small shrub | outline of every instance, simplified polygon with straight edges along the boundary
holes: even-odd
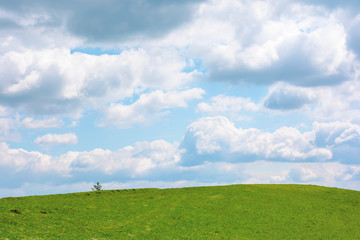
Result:
[[[91,189],[94,191],[99,191],[103,190],[102,187],[102,185],[98,182],[94,185],[93,186]]]

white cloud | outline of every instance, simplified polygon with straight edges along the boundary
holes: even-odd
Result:
[[[78,191],[66,189],[60,186],[78,185],[90,190],[91,184],[84,184],[99,181],[108,188],[124,188],[132,186],[142,187],[159,186],[167,187],[182,186],[213,185],[243,183],[303,183],[359,189],[360,168],[358,163],[346,164],[335,162],[315,162],[321,159],[312,162],[274,161],[270,159],[260,161],[256,160],[233,162],[227,156],[232,153],[223,152],[222,155],[217,155],[217,161],[208,161],[200,162],[195,166],[183,166],[184,151],[190,148],[184,149],[176,143],[174,144],[161,140],[150,142],[138,142],[133,146],[129,146],[113,151],[101,149],[96,149],[86,152],[68,152],[58,157],[55,157],[38,152],[11,148],[5,143],[0,143],[0,179],[5,179],[0,186],[0,197],[7,193],[23,195],[32,194],[47,193],[56,189],[60,191]],[[275,155],[281,155],[283,150],[290,146],[289,151],[296,155],[296,151],[304,147],[291,146],[290,142],[295,140],[289,136],[295,134],[298,138],[300,133],[288,132],[262,133],[275,142],[263,148],[258,146],[262,152],[270,149],[269,153],[276,151]],[[210,140],[208,143],[211,149],[201,146],[203,151],[210,151],[214,154],[218,150]],[[250,137],[237,144],[250,144],[256,140]],[[277,138],[283,139],[283,145],[276,150]],[[34,192],[29,191],[28,186],[34,186]],[[260,135],[258,140],[261,142],[264,137]],[[292,156],[285,154],[284,158]],[[214,125],[207,130],[214,129]],[[213,130],[220,130],[219,126]],[[224,136],[230,132],[223,132]],[[322,154],[315,154],[318,158]],[[224,118],[222,123],[227,124]],[[113,183],[120,180],[118,184]]]
[[[283,114],[288,114],[290,117],[293,111],[288,110],[295,110],[310,119],[323,122],[334,121],[353,122],[359,124],[360,122],[360,98],[358,93],[360,90],[360,84],[358,80],[351,80],[335,86],[302,87],[290,85],[286,83],[277,83],[270,87],[267,96],[262,100],[262,104],[269,110],[277,110],[282,111]]]
[[[65,134],[48,134],[41,136],[37,137],[34,142],[37,145],[43,146],[56,145],[70,145],[77,144],[78,140],[77,136],[73,133],[67,133]]]
[[[359,180],[359,165],[352,165],[342,164],[338,162],[312,163],[285,163],[279,162],[257,161],[258,162],[243,164],[244,174],[246,174],[246,179],[243,183],[285,183],[308,184],[312,184],[324,186],[347,188],[358,190],[360,189]]]
[[[0,143],[0,153],[1,159],[0,163],[3,167],[3,169],[9,168],[12,169],[9,174],[13,174],[20,171],[30,169],[35,172],[40,171],[45,171],[49,170],[50,166],[53,164],[51,160],[51,156],[43,154],[39,152],[33,151],[29,152],[23,149],[12,149],[5,143]]]
[[[269,90],[268,94],[264,100],[264,106],[270,109],[286,110],[290,110],[299,109],[308,104],[315,103],[318,99],[318,97],[315,90],[310,88],[298,87],[282,83],[279,83],[272,86]]]
[[[164,89],[169,90],[183,85],[197,75],[196,71],[186,73],[182,71],[186,65],[186,61],[180,57],[178,51],[169,49],[165,50],[156,49],[146,50],[142,49],[134,50],[125,50],[118,55],[105,55],[97,56],[79,53],[71,54],[69,49],[52,49],[52,50],[16,52],[9,52],[0,57],[0,73],[4,76],[4,80],[0,84],[0,90],[3,94],[0,101],[4,106],[8,106],[34,114],[50,114],[77,115],[81,112],[83,107],[104,105],[110,102],[117,102],[150,88]]]
[[[29,90],[38,86],[39,78],[39,73],[35,71],[32,71],[30,74],[25,77],[25,79],[21,80],[17,83],[8,87],[5,91],[5,94],[9,93],[10,94],[15,94],[20,92]]]
[[[185,168],[184,167],[178,168],[167,175],[158,171],[154,171],[151,179],[146,180],[142,179],[140,175],[122,180],[120,175],[115,175],[111,178],[102,176],[97,174],[94,181],[94,174],[83,180],[79,177],[68,178],[63,178],[59,181],[49,181],[49,176],[45,176],[39,177],[43,180],[38,182],[27,179],[13,187],[9,186],[0,186],[0,197],[32,195],[65,193],[90,191],[95,181],[99,181],[105,190],[113,189],[148,188],[146,187],[166,188],[200,186],[206,186],[236,184],[247,183],[284,183],[313,184],[331,187],[337,187],[360,190],[359,179],[360,167],[355,165],[346,165],[339,163],[291,163],[260,161],[249,163],[227,163],[223,162],[213,163],[206,163],[201,166]],[[41,176],[40,172],[36,172],[37,176]]]
[[[207,81],[194,81],[201,79],[238,84],[273,85],[262,103],[256,105],[251,99],[221,95],[202,101],[197,108],[198,112],[213,115],[224,114],[236,121],[240,114],[264,110],[261,104],[268,108],[260,117],[272,115],[274,110],[302,110],[296,112],[318,122],[306,133],[291,127],[283,127],[271,132],[254,128],[244,129],[236,127],[233,122],[223,117],[202,118],[190,125],[180,146],[163,141],[144,142],[116,150],[95,149],[87,152],[68,152],[56,158],[40,152],[15,149],[4,143],[0,144],[0,178],[4,189],[16,186],[21,193],[27,188],[78,189],[100,178],[107,182],[133,180],[135,185],[160,183],[177,185],[182,182],[196,184],[281,182],[312,183],[335,186],[359,186],[360,125],[359,41],[359,1],[293,1],[287,0],[275,2],[243,0],[173,1],[129,1],[115,4],[107,3],[99,5],[92,0],[85,6],[79,1],[31,1],[14,0],[0,2],[0,139],[6,141],[15,140],[14,132],[18,127],[37,129],[64,126],[61,116],[71,117],[68,127],[75,126],[84,111],[94,110],[104,114],[102,124],[126,127],[151,121],[170,112],[172,108],[188,106],[189,101],[202,98],[204,91],[198,88],[183,90],[195,86],[212,89]],[[77,135],[70,133],[61,135],[51,134],[37,137],[35,143],[42,146],[77,143]],[[70,51],[82,48],[116,49],[119,54],[97,56]],[[283,116],[292,118],[294,111],[282,111]],[[50,186],[38,182],[50,182]]]
[[[213,0],[202,4],[194,21],[169,35],[168,44],[177,44],[185,48],[189,55],[201,59],[204,66],[207,70],[207,78],[217,81],[228,81],[234,83],[242,82],[268,84],[280,81],[288,82],[298,85],[314,86],[319,85],[331,85],[342,82],[354,77],[355,56],[347,46],[347,33],[340,15],[335,11],[317,6],[303,5],[289,1],[284,1],[275,4],[267,1],[227,1]]]
[[[46,119],[34,119],[29,117],[25,117],[21,122],[21,126],[25,128],[43,128],[41,129],[48,128],[54,128],[63,126],[64,122],[61,120],[57,118],[53,117]]]
[[[333,152],[334,158],[342,162],[350,164],[359,163],[360,161],[360,126],[349,122],[338,122],[325,123],[321,123],[315,122],[313,126],[316,138],[316,144],[319,146],[323,146],[329,149]]]
[[[101,149],[96,149],[86,152],[74,152],[70,151],[58,157],[48,155],[35,151],[27,151],[23,149],[15,149],[11,148],[5,143],[0,144],[0,177],[9,180],[4,182],[4,186],[0,184],[0,189],[8,184],[16,186],[24,184],[24,181],[35,182],[41,182],[45,179],[50,182],[59,183],[79,181],[81,179],[87,181],[94,181],[94,176],[101,178],[112,178],[121,179],[155,177],[158,171],[162,172],[166,175],[168,171],[172,172],[174,167],[180,160],[182,150],[179,149],[177,143],[172,144],[162,140],[150,142],[138,142],[133,146],[129,146],[113,151]],[[45,134],[47,143],[64,144],[64,135],[50,136]],[[34,174],[37,178],[33,178]],[[152,175],[148,175],[152,172]]]
[[[255,128],[245,129],[237,128],[229,119],[220,116],[202,118],[189,125],[181,146],[187,151],[182,158],[182,165],[199,165],[206,161],[218,161],[236,162],[260,160],[300,162],[335,161],[351,164],[359,161],[360,131],[359,125],[348,123],[337,122],[329,123],[315,123],[312,131],[301,133],[298,129],[290,127],[282,127],[273,132],[265,132]]]
[[[8,137],[11,129],[14,128],[15,124],[15,121],[13,119],[9,118],[0,118],[0,139],[3,139],[4,137]]]
[[[177,148],[177,144],[172,144],[162,140],[158,140],[151,142],[139,142],[134,145],[136,146],[128,146],[113,152],[109,150],[95,149],[89,152],[85,152],[69,153],[61,157],[61,158],[70,160],[69,170],[74,173],[81,172],[101,171],[106,174],[111,175],[121,171],[125,174],[123,177],[134,177],[143,175],[152,169],[159,168],[175,164],[180,160],[180,155],[181,151]]]
[[[354,81],[349,81],[337,86],[319,89],[317,93],[319,101],[314,107],[313,111],[307,113],[309,116],[318,121],[349,121],[357,123],[360,123],[360,110],[359,106],[360,102],[360,98],[358,93],[360,90],[360,84],[358,80],[352,80]]]
[[[205,92],[204,90],[196,88],[186,90],[181,92],[171,91],[165,92],[158,90],[140,95],[139,99],[133,103],[129,105],[119,104],[113,104],[108,107],[105,111],[105,116],[106,118],[104,124],[111,125],[115,125],[126,128],[136,124],[143,123],[149,123],[152,119],[161,115],[165,113],[164,110],[177,107],[187,107],[187,102],[194,99],[200,99]]]
[[[197,111],[208,114],[212,115],[227,114],[234,118],[239,118],[239,114],[246,111],[259,111],[259,106],[253,102],[252,102],[250,98],[235,97],[231,96],[221,95],[213,97],[207,102],[202,102],[197,105]]]

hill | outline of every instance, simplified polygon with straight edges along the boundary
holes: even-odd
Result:
[[[307,185],[231,185],[227,186],[185,188],[173,189],[144,189],[114,190],[55,195],[0,199],[0,239],[328,239],[360,239],[360,192],[348,190]]]

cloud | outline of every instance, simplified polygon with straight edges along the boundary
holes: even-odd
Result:
[[[222,161],[231,162],[244,162],[259,160],[295,162],[336,161],[349,164],[359,162],[360,128],[357,124],[336,122],[332,123],[315,123],[312,131],[302,133],[295,128],[289,127],[282,127],[273,132],[265,132],[258,129],[246,129],[236,128],[230,120],[221,116],[201,118],[189,125],[181,146],[187,151],[183,156],[181,163],[185,166],[201,165],[205,161],[216,162]]]
[[[158,140],[150,142],[141,142],[112,151],[104,149],[96,149],[81,152],[71,151],[56,157],[36,151],[10,148],[6,143],[0,143],[0,179],[5,179],[0,186],[0,194],[36,194],[42,192],[40,187],[34,192],[29,192],[25,186],[35,186],[39,184],[43,187],[43,191],[66,191],[61,186],[97,181],[104,183],[119,181],[123,184],[134,184],[139,187],[148,186],[161,182],[164,187],[176,184],[209,185],[244,183],[306,183],[360,189],[357,182],[360,177],[359,156],[358,152],[352,153],[347,151],[358,151],[360,143],[360,127],[354,124],[339,122],[314,124],[312,131],[303,133],[294,128],[284,127],[272,132],[266,132],[256,129],[246,129],[236,128],[232,122],[224,117],[212,117],[202,118],[189,125],[185,136],[181,143],[172,143],[162,140]],[[52,135],[48,142],[56,143],[65,142],[55,138],[63,135]],[[355,157],[349,159],[347,154]]]
[[[21,141],[21,135],[16,131],[17,129],[17,123],[15,119],[8,117],[0,117],[0,140],[3,141],[17,141],[17,142]]]
[[[10,28],[36,27],[41,28],[63,28],[70,33],[89,42],[109,42],[129,40],[133,40],[139,38],[152,38],[162,36],[192,18],[195,8],[202,0],[190,1],[164,1],[144,0],[108,1],[100,4],[96,1],[91,0],[84,4],[80,0],[72,1],[50,2],[41,0],[33,1],[31,4],[26,1],[16,0],[13,4],[1,3],[0,7],[4,9],[5,14],[5,27]]]
[[[326,1],[316,0],[298,0],[297,2],[305,3],[307,4],[314,5],[318,5],[323,6],[327,8],[332,8],[336,9],[340,8],[344,8],[349,9],[347,8],[354,9],[358,9],[360,6],[359,2],[355,0],[350,0],[345,2],[340,0],[330,0]]]
[[[75,3],[76,7],[67,22],[67,28],[74,34],[84,37],[89,41],[95,42],[121,40],[126,40],[140,37],[150,37],[150,38],[162,36],[185,22],[187,22],[191,19],[195,9],[194,5],[200,2],[199,0],[193,1],[172,1],[136,0],[116,2],[112,1],[100,4],[95,1],[91,1],[84,5],[79,1]]]
[[[181,70],[186,66],[186,61],[180,58],[177,52],[173,50],[160,51],[155,49],[147,50],[142,49],[134,50],[125,50],[118,55],[105,55],[97,56],[80,53],[71,54],[68,49],[51,49],[53,50],[14,52],[9,52],[0,57],[0,72],[4,80],[0,84],[0,103],[5,106],[24,111],[29,114],[40,115],[65,115],[79,117],[84,107],[94,107],[104,105],[110,102],[117,102],[149,88],[172,89],[183,85],[197,75],[196,71],[186,73]]]
[[[73,133],[68,133],[64,134],[48,134],[41,136],[37,137],[34,142],[37,145],[41,146],[60,145],[71,145],[76,144],[78,143],[78,139],[76,135]]]
[[[105,120],[103,124],[110,125],[116,125],[124,128],[129,127],[136,124],[143,123],[148,123],[154,118],[162,115],[166,113],[164,110],[177,107],[187,107],[187,102],[194,99],[200,99],[205,92],[204,90],[197,88],[186,90],[181,92],[171,91],[165,92],[158,90],[148,93],[140,95],[139,99],[133,103],[129,105],[119,104],[113,104],[108,107],[105,111]]]
[[[129,146],[113,151],[101,149],[96,149],[86,152],[76,152],[70,151],[57,157],[49,155],[36,151],[27,151],[23,149],[15,149],[11,148],[5,143],[0,143],[0,178],[9,180],[1,183],[0,188],[5,187],[20,186],[26,182],[39,183],[46,181],[55,184],[61,184],[82,181],[94,181],[94,175],[100,180],[118,179],[147,179],[156,177],[158,173],[167,176],[169,171],[171,176],[172,169],[180,159],[181,151],[176,143],[172,144],[162,140],[157,140],[152,142],[138,142],[133,146]],[[68,133],[63,135],[47,135],[43,136],[44,140],[46,144],[64,144],[73,141],[74,135]]]
[[[0,138],[7,137],[9,135],[10,131],[14,126],[15,125],[15,121],[13,119],[9,118],[0,118]]]
[[[187,107],[192,100],[201,99],[205,92],[199,87],[213,91],[211,81],[238,86],[258,85],[271,86],[263,101],[257,104],[248,98],[220,95],[204,100],[196,106],[199,113],[213,116],[202,118],[189,125],[180,144],[163,141],[142,142],[116,150],[96,149],[81,152],[71,151],[55,156],[13,147],[5,143],[0,143],[0,192],[9,191],[28,193],[33,186],[35,194],[42,188],[61,192],[67,189],[90,189],[91,183],[95,181],[131,186],[153,186],[157,183],[167,186],[177,186],[183,184],[204,185],[240,183],[304,183],[359,188],[359,133],[360,115],[359,50],[359,5],[357,1],[294,1],[286,0],[277,2],[244,0],[172,1],[157,0],[110,1],[99,3],[94,0],[87,1],[85,5],[80,1],[13,0],[0,2],[0,139],[7,142],[20,139],[18,131],[25,133],[28,127],[31,131],[65,125],[63,117],[70,117],[68,126],[74,126],[85,111],[97,111],[96,119],[102,119],[101,125],[115,125],[123,128],[151,122],[170,112],[172,108]],[[301,115],[317,122],[306,133],[292,127],[282,127],[273,131],[253,128],[239,128],[231,121],[237,121],[240,114],[255,115],[265,118],[282,110],[281,116],[292,118]],[[77,135],[70,133],[39,136],[34,143],[41,146],[77,143]],[[88,49],[81,53],[75,49]],[[227,115],[231,120],[217,115]],[[99,56],[94,49],[101,49]]]
[[[46,119],[34,119],[29,117],[25,117],[21,122],[21,126],[25,128],[40,128],[44,129],[45,128],[56,128],[62,126],[63,126],[64,122],[61,120],[54,117],[53,117]]]
[[[269,88],[268,93],[262,100],[261,103],[267,110],[274,110],[279,111],[285,116],[290,117],[293,112],[292,110],[297,110],[297,113],[315,121],[324,122],[340,121],[347,122],[360,123],[360,108],[359,110],[360,98],[358,92],[360,89],[360,84],[358,80],[352,80],[350,81],[346,81],[338,85],[333,86],[302,87],[286,84],[288,83],[276,83]],[[275,113],[272,111],[266,111],[269,113]]]
[[[288,82],[297,85],[307,86],[334,85],[355,77],[355,71],[356,57],[347,44],[347,33],[343,22],[337,12],[328,9],[295,3],[291,1],[286,1],[276,4],[265,1],[230,1],[208,1],[201,6],[195,19],[192,23],[169,34],[168,42],[177,44],[184,47],[190,56],[200,58],[206,71],[206,78],[215,81],[237,83],[264,84],[268,85],[278,81]]]
[[[318,98],[319,100],[312,112],[307,113],[309,116],[318,121],[348,121],[358,123],[360,123],[360,108],[359,110],[360,99],[359,94],[357,94],[360,89],[360,84],[358,80],[354,80],[352,81],[347,81],[340,85],[329,88],[319,89],[317,92]]]
[[[37,181],[40,179],[50,179],[52,178],[54,182],[57,177],[57,173],[53,169],[57,167],[62,168],[56,163],[58,162],[53,161],[51,156],[35,151],[30,151],[30,152],[20,148],[18,149],[13,149],[9,147],[6,143],[0,143],[0,167],[1,178],[3,182],[0,186],[0,188],[12,188],[20,186],[25,182],[31,179],[31,181]]]
[[[347,188],[358,190],[360,186],[357,181],[358,176],[359,178],[360,169],[358,165],[348,165],[337,162],[311,163],[283,163],[279,162],[257,161],[259,162],[250,163],[244,166],[244,173],[247,174],[245,183],[282,183],[311,184],[336,187]]]
[[[290,110],[299,109],[308,104],[315,103],[318,99],[316,93],[313,89],[298,87],[293,86],[281,83],[280,83],[271,87],[268,94],[264,100],[264,107],[271,109],[286,110]]]
[[[347,163],[359,163],[360,159],[360,126],[349,122],[338,122],[324,123],[320,123],[316,122],[312,125],[315,132],[316,138],[316,145],[326,147],[333,152],[335,158],[342,162]]]
[[[202,113],[206,113],[211,115],[228,114],[234,118],[239,118],[238,114],[245,111],[259,111],[259,106],[253,102],[252,102],[250,98],[235,97],[231,96],[227,96],[222,94],[211,98],[209,102],[202,102],[197,105],[197,111]]]
[[[359,190],[360,188],[357,180],[360,176],[360,170],[359,166],[353,165],[344,165],[340,163],[287,163],[263,161],[249,163],[207,163],[201,166],[194,168],[179,168],[171,173],[171,178],[167,175],[160,175],[158,171],[154,173],[158,174],[149,180],[144,180],[140,177],[121,179],[121,176],[115,174],[110,178],[104,178],[103,176],[97,175],[95,180],[93,175],[85,181],[75,178],[64,178],[58,181],[49,181],[49,177],[43,176],[36,181],[24,178],[21,183],[13,186],[9,185],[0,185],[0,197],[15,196],[68,193],[89,191],[93,185],[94,181],[100,181],[104,189],[124,189],[153,187],[160,188],[189,187],[198,186],[207,186],[231,184],[252,183],[282,183],[313,184],[331,187],[338,187]]]

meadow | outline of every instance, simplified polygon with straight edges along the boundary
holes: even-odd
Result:
[[[169,189],[137,189],[97,191],[67,194],[0,199],[0,239],[184,239],[327,239],[360,239],[360,192],[349,190],[308,185],[231,185],[227,186],[202,187]]]

